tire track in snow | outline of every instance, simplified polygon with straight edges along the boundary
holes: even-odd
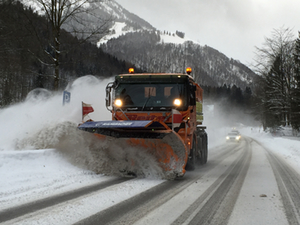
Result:
[[[272,167],[282,199],[287,220],[290,225],[300,224],[300,191],[299,193],[300,187],[300,175],[292,168],[288,164],[282,160],[269,150],[265,148],[268,154],[267,155],[269,161]],[[262,146],[259,142],[258,144]]]
[[[2,222],[9,221],[13,219],[17,219],[23,216],[28,216],[41,210],[49,208],[59,204],[67,202],[80,197],[91,193],[128,180],[128,178],[120,178],[118,179],[110,180],[76,190],[68,192],[63,193],[55,196],[24,204],[19,206],[10,208],[0,211],[0,223]],[[139,210],[139,214],[135,213],[138,211],[132,210],[131,213],[133,215],[129,220],[133,221],[141,218],[140,216],[145,214],[145,212],[149,212],[177,194],[182,190],[201,177],[202,176],[198,174],[194,175],[187,173],[183,179],[179,179],[174,181],[166,182],[170,184],[168,184],[163,187],[158,188],[159,191],[149,191],[150,195],[149,193],[147,196],[147,192],[141,194],[148,197],[144,198],[144,202],[140,200],[142,206],[140,209],[147,209],[143,211]],[[211,166],[213,167],[217,166],[220,161],[229,156],[236,153],[237,149],[235,148],[228,148],[220,154],[218,151],[218,159],[214,161]],[[136,196],[132,198],[134,199],[126,202],[134,201],[140,197]],[[206,170],[206,166],[201,167],[202,171]],[[148,203],[146,202],[150,202],[152,206],[150,208]],[[165,194],[161,195],[160,196],[160,192]],[[129,206],[127,205],[125,208]]]
[[[131,178],[115,178],[117,179],[113,179],[92,185],[75,190],[64,193],[43,199],[22,205],[4,210],[0,212],[0,223],[13,219],[20,217],[27,214],[32,213],[45,208],[64,202],[77,198],[108,187],[114,185],[124,182],[129,180]]]
[[[228,221],[242,186],[248,170],[250,164],[252,152],[248,140],[246,140],[247,145],[243,152],[219,178],[187,209],[172,223],[173,225],[180,224],[193,224],[197,225],[201,220],[201,224],[226,224]]]
[[[207,167],[203,166],[203,174],[191,173],[187,172],[187,174],[181,179],[171,181],[167,181],[142,193],[127,200],[111,207],[94,215],[76,223],[77,225],[80,224],[133,224],[174,197],[179,194],[189,186],[191,185],[201,178]],[[211,169],[218,165],[222,161],[226,158],[234,154],[242,147],[234,145],[228,146],[221,152],[217,153],[218,157],[214,157],[215,159],[210,168]],[[219,182],[224,179],[224,173],[223,175]],[[244,161],[239,160],[242,165]],[[225,174],[229,172],[226,170]],[[229,183],[232,181],[228,181]]]
[[[188,174],[184,177],[189,177],[188,182],[184,179],[173,180],[164,182],[159,185],[152,188],[142,193],[109,208],[94,215],[76,223],[76,225],[97,224],[132,224],[147,214],[173,197],[178,194],[184,189],[188,186],[192,184],[195,180],[200,178],[197,176],[189,176]]]

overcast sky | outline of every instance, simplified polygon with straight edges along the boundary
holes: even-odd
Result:
[[[177,30],[184,32],[186,37],[199,42],[202,46],[207,45],[216,49],[228,56],[228,57],[236,59],[249,66],[253,62],[255,46],[262,47],[265,37],[272,37],[272,31],[283,27],[293,29],[296,38],[300,29],[300,0],[115,0],[121,5],[130,12],[132,12],[148,22],[158,30],[174,32]]]

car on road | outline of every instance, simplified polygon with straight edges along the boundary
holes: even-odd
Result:
[[[233,141],[234,142],[239,142],[241,138],[241,136],[239,132],[240,131],[234,130],[233,130],[227,134],[226,139],[227,142]]]

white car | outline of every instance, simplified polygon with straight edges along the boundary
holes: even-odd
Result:
[[[230,142],[229,141],[239,142],[241,138],[241,137],[240,133],[236,130],[232,130],[234,131],[229,132],[226,137],[226,141]]]

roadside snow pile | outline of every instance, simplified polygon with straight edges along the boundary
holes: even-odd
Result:
[[[0,110],[0,151],[15,150],[25,150],[54,149],[72,164],[80,168],[89,170],[98,173],[110,175],[122,175],[128,171],[143,177],[150,177],[159,178],[164,177],[162,170],[152,155],[143,152],[133,147],[128,146],[126,153],[122,150],[126,143],[119,145],[109,140],[102,141],[98,139],[92,134],[78,130],[77,127],[82,118],[82,112],[81,103],[83,102],[91,104],[95,111],[87,116],[94,120],[111,120],[111,115],[105,106],[105,87],[110,80],[101,80],[93,76],[85,76],[78,79],[68,85],[66,89],[71,93],[71,101],[63,106],[62,101],[62,93],[53,93],[44,89],[36,89],[30,92],[24,102],[13,105],[5,109]],[[17,158],[22,155],[15,151]]]
[[[257,140],[267,148],[288,162],[294,169],[300,173],[300,138],[291,136],[274,137],[271,133],[267,132],[267,133],[262,130],[262,128],[255,128],[247,127],[240,130],[242,134],[253,138]]]
[[[101,175],[97,175],[91,171],[80,169],[68,163],[58,151],[54,149],[46,149],[42,150],[33,150],[11,151],[0,151],[0,175],[1,179],[0,188],[0,210],[10,205],[21,204],[30,201],[37,200],[42,197],[62,193],[69,190],[74,189],[99,182],[100,180],[109,179]]]
[[[45,127],[31,137],[16,142],[16,149],[20,150],[29,148],[36,149],[42,149],[53,148],[58,150],[69,162],[78,167],[99,173],[109,175],[127,175],[127,171],[141,177],[151,177],[162,178],[166,176],[156,160],[153,156],[137,148],[127,146],[126,141],[121,141],[120,139],[118,145],[115,139],[110,140],[109,138],[102,141],[95,137],[94,135],[87,132],[80,131],[75,123],[67,122],[63,122]]]
[[[62,93],[53,93],[44,89],[34,90],[30,93],[25,101],[0,110],[0,150],[12,150],[16,149],[16,145],[21,140],[31,138],[44,129],[66,121],[72,122],[76,124],[80,123],[82,118],[82,109],[81,107],[82,101],[87,103],[92,104],[95,112],[90,114],[90,118],[97,120],[101,119],[104,120],[112,118],[110,114],[105,108],[105,88],[109,80],[101,80],[92,76],[85,76],[76,80],[67,87],[67,89],[71,94],[71,99],[70,103],[63,106],[62,104],[63,98]]]

